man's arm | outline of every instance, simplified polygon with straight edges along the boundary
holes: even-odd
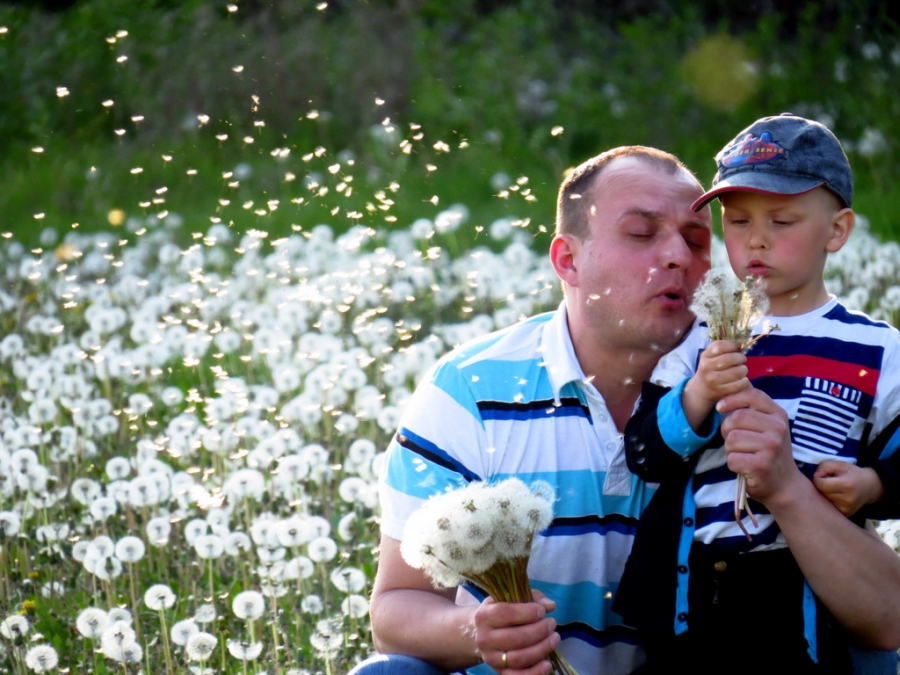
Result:
[[[766,394],[752,387],[721,400],[716,408],[722,413],[730,413],[722,423],[729,469],[747,477],[748,492],[755,499],[763,503],[775,518],[793,554],[811,587],[843,627],[872,649],[890,650],[900,648],[900,557],[877,537],[854,524],[839,512],[798,469],[792,457],[789,427],[786,413]]]
[[[549,675],[552,667],[546,657],[558,644],[561,637],[555,632],[556,622],[545,614],[554,607],[552,602],[542,597],[532,603],[511,604],[486,601],[480,605],[460,606],[454,603],[455,590],[436,590],[421,570],[412,569],[402,558],[399,541],[382,535],[379,562],[370,605],[370,611],[374,643],[379,652],[410,655],[447,670],[463,669],[484,661],[503,675]],[[502,656],[505,651],[509,668],[504,669]]]

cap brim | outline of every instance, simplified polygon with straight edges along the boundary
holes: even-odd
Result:
[[[796,195],[805,193],[823,185],[823,181],[811,178],[754,172],[742,172],[727,179],[721,180],[692,204],[691,208],[694,212],[698,211],[720,195],[727,192],[742,191],[778,195]]]

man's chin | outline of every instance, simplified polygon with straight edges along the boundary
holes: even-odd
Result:
[[[661,354],[667,353],[676,347],[682,342],[689,331],[694,320],[694,315],[688,312],[683,312],[681,316],[677,318],[673,317],[663,325],[662,324],[656,332],[656,338],[653,342]]]

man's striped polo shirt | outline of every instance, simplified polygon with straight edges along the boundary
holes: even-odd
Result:
[[[514,475],[526,482],[541,480],[554,485],[558,497],[552,526],[535,539],[529,570],[532,585],[558,603],[554,615],[562,640],[560,651],[580,673],[630,674],[644,659],[635,635],[610,608],[631,545],[637,520],[655,488],[639,481],[626,468],[622,438],[597,390],[588,383],[575,357],[563,304],[557,312],[540,315],[462,346],[440,360],[418,388],[405,409],[398,432],[390,444],[381,487],[383,534],[401,540],[406,519],[431,495],[461,487],[472,481],[497,481]],[[481,599],[476,590],[465,588],[458,591],[458,603],[471,603]],[[470,673],[494,672],[483,665],[470,669]]]

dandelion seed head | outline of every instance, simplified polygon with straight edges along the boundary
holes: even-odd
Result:
[[[0,635],[9,640],[16,640],[23,639],[30,629],[30,625],[26,617],[15,614],[7,617],[0,624]]]
[[[200,631],[199,627],[194,619],[186,619],[177,622],[172,625],[170,632],[170,636],[174,644],[184,647],[191,636]]]
[[[144,602],[150,610],[159,611],[173,607],[176,601],[176,597],[171,588],[165,584],[156,584],[147,589],[144,595]]]
[[[217,617],[217,613],[214,605],[208,603],[198,606],[194,615],[194,621],[200,624],[207,624],[213,622]]]
[[[257,659],[261,655],[264,645],[260,642],[249,643],[233,639],[228,639],[226,644],[229,653],[233,657],[242,661],[249,661]]]
[[[345,615],[355,619],[360,619],[366,617],[368,613],[369,605],[368,601],[364,596],[357,594],[350,594],[341,602],[341,612]]]
[[[79,613],[76,622],[76,628],[83,637],[91,639],[96,639],[100,637],[105,629],[110,623],[107,612],[99,608],[90,607],[83,610]]]
[[[262,594],[257,591],[251,590],[245,590],[235,596],[232,602],[232,609],[235,615],[240,619],[252,621],[261,618],[265,608],[265,603]]]
[[[57,651],[52,646],[43,644],[34,646],[27,651],[25,658],[26,666],[31,670],[37,673],[46,673],[56,668],[59,660]]]
[[[192,635],[188,640],[185,646],[186,653],[189,660],[203,662],[210,658],[214,653],[218,645],[216,637],[210,633],[204,631],[200,631]]]

